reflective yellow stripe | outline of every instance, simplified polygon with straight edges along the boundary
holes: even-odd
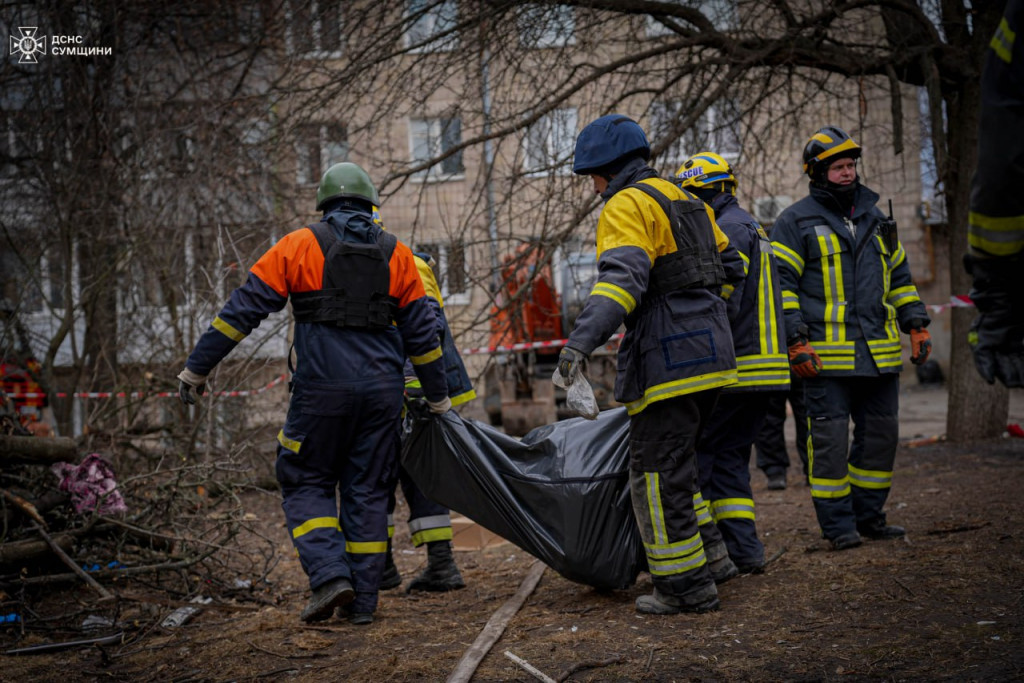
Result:
[[[628,315],[636,308],[636,300],[628,291],[614,284],[602,282],[598,282],[591,292],[591,296],[604,296],[611,299],[622,306]]]
[[[339,521],[337,517],[321,517],[308,520],[292,530],[292,538],[296,539],[316,529],[326,528],[335,530],[341,532]]]
[[[992,255],[1001,256],[1012,255],[1024,251],[1024,216],[998,217],[993,217],[974,212],[969,212],[968,242],[971,247],[982,250]]]
[[[387,542],[385,541],[356,542],[350,541],[346,541],[346,552],[352,554],[374,554],[385,553],[387,549]]]
[[[667,542],[667,532],[664,525],[663,509],[660,498],[660,481],[658,472],[652,472],[650,473],[644,473],[645,481],[646,494],[652,528],[652,534],[656,544],[663,544]]]
[[[716,522],[722,519],[744,519],[755,520],[754,501],[748,498],[725,498],[711,502],[711,508],[712,514]]]
[[[915,286],[911,285],[905,287],[897,288],[890,291],[886,301],[898,308],[909,303],[921,301]]]
[[[243,340],[247,335],[241,332],[226,322],[218,316],[214,320],[211,324],[212,327],[234,341],[239,342]]]
[[[891,488],[893,473],[892,471],[874,471],[862,469],[849,465],[849,480],[852,485],[860,488],[871,489],[886,489]]]
[[[426,543],[438,541],[450,541],[453,537],[452,527],[447,527],[427,529],[412,534],[411,537],[414,546],[418,547]]]
[[[789,290],[783,290],[782,294],[783,304],[783,310],[800,310],[799,298],[797,294]]]
[[[796,272],[798,276],[802,275],[804,268],[804,260],[798,253],[781,243],[773,241],[771,244],[776,255],[792,267]]]
[[[772,263],[768,251],[762,251],[760,257],[760,277],[757,301],[758,318],[760,322],[759,329],[759,348],[762,354],[772,354],[781,351],[777,348],[779,328],[775,306],[774,283],[771,277]]]
[[[286,437],[282,428],[279,432],[278,437],[279,443],[285,448],[294,453],[298,454],[301,447],[301,441],[296,440]]]
[[[452,407],[458,406],[476,398],[476,394],[475,390],[471,389],[468,391],[454,396],[450,396],[450,399]]]
[[[1015,32],[1010,28],[1005,16],[1001,21],[990,43],[990,46],[998,57],[1008,64],[1012,64],[1012,51],[1015,40]]]
[[[662,576],[681,574],[698,568],[706,563],[706,558],[699,533],[676,543],[649,544],[644,543],[645,551],[647,556],[649,572],[653,575]]]
[[[726,283],[721,286],[721,294],[722,298],[728,301],[731,297],[735,289],[734,285]]]
[[[628,414],[633,415],[640,412],[652,403],[663,400],[687,394],[730,385],[737,382],[738,375],[735,368],[673,381],[651,387],[646,390],[643,397],[637,400],[626,404]]]
[[[824,498],[828,499],[844,497],[851,493],[849,476],[841,479],[823,479],[812,476],[809,478],[811,490],[811,494],[813,498]]]
[[[439,359],[442,355],[442,350],[440,346],[426,354],[418,356],[410,356],[410,361],[415,365],[424,365]]]
[[[819,247],[822,253],[830,255],[822,260],[823,295],[825,300],[824,320],[827,341],[845,341],[845,327],[841,324],[845,318],[845,299],[839,237],[833,233],[825,235],[818,235]]]
[[[712,523],[713,519],[708,504],[703,498],[701,493],[697,492],[693,497],[694,509],[699,526],[701,526]]]

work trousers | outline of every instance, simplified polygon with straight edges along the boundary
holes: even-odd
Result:
[[[769,399],[762,425],[755,441],[756,465],[767,477],[784,476],[791,464],[785,437],[784,425],[787,415],[786,407],[787,399],[791,407],[795,424],[797,453],[802,464],[803,477],[807,477],[807,440],[808,430],[803,395],[803,384],[800,378],[791,375],[791,387],[789,392],[772,393]]]
[[[749,465],[752,446],[761,426],[771,393],[767,392],[722,392],[697,445],[700,491],[710,507],[711,516],[725,543],[730,558],[737,566],[762,566],[764,561],[764,547],[757,534],[755,522],[755,511],[750,479]],[[705,545],[709,543],[708,537],[702,534]]]
[[[294,388],[285,426],[280,435],[276,471],[281,486],[286,522],[302,566],[312,589],[338,577],[350,579],[357,593],[351,609],[360,613],[372,613],[376,609],[388,538],[387,519],[388,499],[398,466],[402,384],[400,375],[393,383],[382,381],[325,386],[297,383]]]
[[[696,446],[703,426],[713,408],[718,390],[709,390],[655,402],[630,418],[630,480],[632,504],[645,550],[653,583],[661,592],[678,597],[684,605],[698,605],[706,601],[709,593],[714,593],[714,583],[709,571],[694,509],[694,498],[698,492]]]
[[[823,536],[829,540],[856,530],[857,525],[886,520],[882,509],[890,491],[898,439],[899,375],[894,373],[870,377],[844,377],[820,376],[804,380],[806,406],[810,428],[808,453],[812,499]],[[850,419],[854,424],[852,445],[849,438]]]
[[[394,513],[396,506],[396,493],[397,485],[401,485],[404,497],[409,508],[409,526],[413,545],[418,547],[426,543],[437,541],[452,541],[453,535],[449,509],[434,502],[424,495],[404,468],[400,467],[397,482],[391,486],[388,507],[388,530],[389,538],[393,536],[394,528]]]

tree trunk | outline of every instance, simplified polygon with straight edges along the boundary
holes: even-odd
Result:
[[[66,437],[42,437],[7,435],[0,435],[0,463],[5,465],[14,462],[48,465],[60,462],[74,462],[78,460],[76,444],[74,440]]]
[[[971,285],[971,279],[964,269],[962,260],[967,244],[968,202],[973,174],[977,164],[977,132],[980,104],[980,82],[974,80],[944,93],[948,124],[948,162],[943,174],[950,242],[950,281],[953,295],[967,295]],[[957,443],[1000,436],[1006,427],[1009,407],[1009,393],[1002,385],[988,386],[976,370],[967,341],[967,332],[977,312],[969,308],[953,308],[946,438]]]

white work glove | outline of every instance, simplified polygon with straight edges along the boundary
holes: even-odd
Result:
[[[450,410],[452,406],[450,398],[446,396],[442,401],[426,401],[429,411],[435,414],[443,414]]]
[[[177,377],[179,380],[179,399],[186,405],[194,405],[196,402],[196,395],[201,395],[205,394],[207,376],[198,374],[190,370],[186,367]]]

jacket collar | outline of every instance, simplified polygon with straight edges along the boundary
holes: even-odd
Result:
[[[610,181],[608,187],[600,196],[606,201],[619,191],[627,186],[644,179],[655,177],[659,177],[658,173],[652,168],[642,159],[636,158],[627,163],[625,167]]]

